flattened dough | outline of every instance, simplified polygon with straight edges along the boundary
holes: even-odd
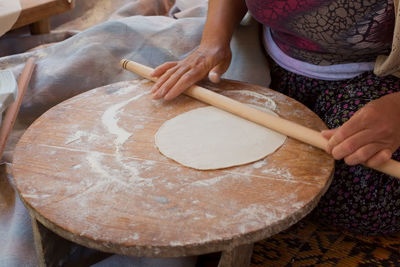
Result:
[[[177,116],[165,122],[160,128],[155,136],[155,143],[161,153],[167,157],[172,159],[185,166],[201,170],[205,170],[225,168],[245,164],[259,160],[272,153],[284,143],[286,136],[280,134],[261,126],[211,106],[207,107],[195,109]],[[277,115],[271,111],[263,108],[263,111]]]

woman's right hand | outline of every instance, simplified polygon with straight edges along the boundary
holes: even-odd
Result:
[[[218,83],[221,75],[226,72],[230,64],[232,55],[229,45],[221,46],[209,46],[201,45],[188,56],[180,61],[167,62],[157,67],[151,75],[159,78],[152,88],[152,98],[170,100],[176,97],[191,86],[208,75],[210,81]]]

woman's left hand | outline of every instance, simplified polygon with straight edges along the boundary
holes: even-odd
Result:
[[[358,111],[346,122],[341,127],[330,130],[325,130],[321,132],[322,136],[329,140],[326,151],[331,154],[337,160],[344,159],[348,165],[354,165],[363,163],[373,167],[375,167],[389,160],[394,152],[400,147],[400,93],[392,93],[370,102]]]

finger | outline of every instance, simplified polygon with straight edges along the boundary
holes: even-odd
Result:
[[[339,144],[344,140],[344,138],[340,132],[339,134],[337,130],[334,134],[329,138],[326,150],[328,153],[332,154],[332,150]]]
[[[336,127],[336,129],[332,129],[324,130],[321,131],[321,134],[324,138],[328,140],[336,133],[337,129]]]
[[[155,77],[160,77],[162,75],[169,69],[176,66],[179,63],[175,61],[173,62],[168,62],[164,63],[156,68],[154,70],[150,75],[150,76]]]
[[[331,151],[332,156],[337,160],[339,160],[348,156],[352,154],[358,150],[360,148],[370,143],[373,143],[374,139],[374,135],[371,132],[371,130],[364,130],[360,132],[359,132],[349,137],[334,147]]]
[[[327,147],[327,151],[331,152],[333,148],[342,142],[349,137],[356,133],[365,129],[364,124],[365,124],[365,120],[356,119],[358,118],[355,114],[351,119],[338,128],[334,135],[329,139]]]
[[[354,165],[364,163],[366,162],[372,157],[376,154],[382,149],[380,145],[376,143],[372,143],[362,147],[355,152],[348,156],[344,158],[344,161],[349,165]]]
[[[208,77],[211,82],[215,83],[219,83],[220,81],[220,79],[223,73],[225,73],[228,67],[227,68],[227,64],[224,63],[220,64],[219,64],[210,70]]]
[[[321,133],[322,137],[323,137],[328,140],[329,143],[330,138],[336,133],[337,129],[331,129],[329,130],[325,130],[321,131]],[[325,148],[325,151],[329,154],[333,153],[332,152],[332,148],[328,146],[328,142]]]
[[[160,91],[160,87],[169,79],[172,74],[178,70],[178,66],[175,66],[166,71],[155,83],[152,88],[151,91],[153,98],[157,96]]]
[[[208,77],[211,82],[215,83],[219,83],[220,81],[220,75],[218,73],[210,71]]]
[[[183,66],[176,65],[176,66],[171,68],[164,73],[157,81],[153,86],[151,90],[152,95],[153,99],[157,99],[161,98],[161,97],[166,94],[163,94],[163,90],[168,90],[165,88],[166,87],[162,88],[167,82],[175,73],[179,73],[189,68],[190,67],[185,66],[181,67]]]
[[[370,167],[375,168],[373,167],[377,167],[386,162],[392,157],[392,153],[389,149],[386,149],[382,150],[377,153],[369,159],[368,160],[366,164]]]
[[[167,80],[161,85],[159,89],[153,96],[153,97],[157,99],[162,98],[173,88],[181,77],[183,75],[191,68],[188,66],[183,66],[179,68],[174,72],[174,73],[170,75],[168,80]]]
[[[198,81],[204,78],[205,74],[204,72],[198,71],[192,69],[184,74],[180,78],[174,87],[165,95],[164,99],[166,100],[170,100],[174,98]]]

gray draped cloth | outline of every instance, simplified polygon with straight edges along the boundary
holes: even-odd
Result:
[[[0,266],[37,266],[37,261],[33,241],[31,226],[28,212],[22,205],[14,188],[11,173],[6,171],[12,163],[12,151],[19,138],[32,121],[51,107],[73,96],[94,88],[137,77],[133,74],[119,68],[119,61],[124,57],[154,67],[167,61],[176,60],[184,57],[199,45],[208,5],[205,0],[178,1],[168,0],[77,0],[76,8],[72,11],[52,18],[52,32],[46,35],[32,36],[26,34],[26,28],[11,32],[0,38],[0,69],[10,69],[18,77],[28,57],[35,57],[37,65],[31,81],[23,101],[19,116],[3,156],[3,161],[7,168],[3,166],[0,182]],[[233,57],[231,67],[223,77],[268,86],[269,81],[268,67],[258,36],[258,25],[253,22],[248,25],[239,27],[232,42]]]

